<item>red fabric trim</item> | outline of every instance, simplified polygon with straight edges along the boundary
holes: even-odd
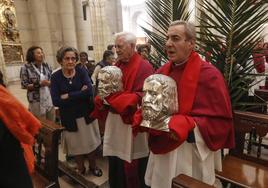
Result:
[[[179,104],[181,104],[179,108],[179,113],[182,114],[187,114],[191,111],[196,93],[196,90],[200,73],[201,65],[201,60],[199,56],[196,52],[192,52],[192,53],[188,61],[179,84]]]
[[[170,133],[163,132],[161,135],[153,135],[149,134],[149,140],[148,142],[150,150],[155,154],[164,154],[169,152],[173,150],[183,143],[185,141],[183,140],[175,140],[170,137]]]
[[[100,98],[99,96],[96,96],[94,100],[94,109],[92,113],[90,115],[91,118],[99,119],[100,120],[105,121],[107,117],[108,113],[108,108],[104,106],[103,102]]]
[[[35,118],[19,101],[8,92],[4,87],[0,86],[0,117],[4,124],[15,138],[19,141],[24,149],[24,155],[28,168],[29,172],[32,173],[34,169],[34,155],[31,148],[34,143],[35,142],[34,137],[38,132],[41,127],[41,124],[38,119]]]
[[[192,117],[184,115],[173,115],[170,120],[169,122],[169,126],[170,130],[174,132],[180,140],[186,140],[188,136],[188,133],[195,127],[195,123]]]
[[[135,108],[135,110],[138,103],[138,97],[135,93],[125,92],[120,92],[111,95],[105,98],[110,105],[116,112],[120,114],[127,113],[128,110],[132,110],[129,108]]]
[[[132,124],[133,118],[133,116],[137,108],[137,103],[138,105],[139,98],[135,93],[125,92],[117,92],[105,98],[105,99],[108,103],[109,104],[112,111],[119,114],[121,117],[124,123],[128,124]],[[95,98],[95,105],[94,110],[91,114],[90,116],[94,118],[102,120],[106,120],[107,115],[109,109],[105,107],[102,100],[97,96]]]
[[[214,67],[208,63],[204,62],[202,66],[201,74],[198,88],[197,93],[193,107],[190,114],[194,119],[198,126],[200,132],[206,144],[210,150],[215,151],[219,149],[226,148],[230,148],[234,147],[234,131],[232,117],[232,109],[230,101],[229,95],[224,79],[219,71]]]
[[[136,78],[137,73],[142,62],[142,60],[141,56],[137,53],[136,52],[126,64],[126,68],[125,66],[122,79],[123,83],[124,91],[131,91],[133,90],[133,86]],[[120,64],[123,62],[118,62],[116,65],[120,67]]]
[[[117,113],[120,114],[120,115],[122,119],[125,124],[132,124],[133,120],[133,116],[136,110],[137,110],[137,106],[139,99],[139,98],[135,93],[127,92],[119,92],[121,93],[117,93],[113,94],[106,98],[107,102],[109,103],[111,108]]]
[[[253,56],[253,60],[255,68],[256,69],[258,73],[264,73],[265,71],[265,57],[263,53],[253,53],[252,56]]]
[[[196,94],[196,90],[200,72],[201,64],[201,60],[199,56],[196,52],[193,51],[190,56],[188,61],[183,72],[182,77],[179,83],[177,83],[177,91],[179,95],[179,113],[182,114],[187,114],[191,111],[194,100],[194,98]],[[172,66],[172,62],[168,62],[167,65],[163,66],[163,67],[159,73],[161,73],[168,76]]]
[[[150,134],[149,139],[149,146],[151,150],[154,154],[164,154],[169,152],[175,149],[181,145],[187,138],[189,133],[195,126],[194,120],[191,117],[183,115],[173,115],[169,122],[169,127],[171,132],[172,132],[177,135],[176,136],[178,140],[171,138],[169,133],[165,133],[157,136],[155,135]]]

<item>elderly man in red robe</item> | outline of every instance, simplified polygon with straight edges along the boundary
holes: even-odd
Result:
[[[102,105],[97,96],[95,100],[96,105],[93,114],[94,117],[103,118],[107,115],[105,127],[103,146],[103,155],[109,157],[109,183],[111,188],[141,188],[146,187],[144,180],[145,172],[149,154],[148,141],[148,137],[147,133],[140,133],[134,137],[132,133],[132,125],[133,116],[139,104],[141,103],[142,95],[142,89],[144,80],[154,72],[153,67],[136,52],[135,53],[136,37],[134,34],[127,32],[117,33],[115,42],[116,52],[118,56],[116,66],[120,68],[122,72],[123,91],[114,93],[105,98],[105,103],[108,103],[109,108],[108,115]]]
[[[234,145],[234,134],[232,118],[232,111],[228,91],[224,80],[220,72],[212,65],[202,60],[194,50],[195,44],[195,26],[185,21],[176,21],[170,24],[167,34],[166,50],[169,61],[158,70],[157,73],[169,76],[175,80],[177,84],[178,100],[179,112],[171,116],[168,125],[171,132],[149,131],[149,147],[151,151],[147,167],[145,178],[146,184],[152,188],[156,188],[171,187],[172,178],[182,173],[198,179],[211,185],[215,184],[215,169],[221,170],[221,154],[220,150],[224,148],[232,148]],[[138,119],[136,115],[134,124],[137,124]]]

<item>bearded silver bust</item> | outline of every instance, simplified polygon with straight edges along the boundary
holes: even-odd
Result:
[[[110,95],[110,94],[118,91],[122,91],[123,87],[122,78],[122,74],[121,69],[115,66],[106,66],[99,71],[98,76],[98,95],[102,100],[106,97]]]
[[[142,112],[143,120],[141,126],[158,130],[165,131],[169,132],[169,128],[168,125],[171,115],[178,112],[177,86],[175,81],[171,78],[167,76],[160,74],[154,74],[145,79],[144,83],[143,88],[144,95],[142,99]]]

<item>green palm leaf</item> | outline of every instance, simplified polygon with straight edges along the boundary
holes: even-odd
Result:
[[[206,58],[221,71],[228,85],[233,107],[237,109],[245,109],[250,108],[255,105],[264,105],[258,103],[250,104],[243,102],[243,98],[247,93],[249,88],[256,83],[253,78],[258,75],[251,74],[254,69],[254,63],[248,64],[252,60],[251,55],[254,48],[260,39],[263,25],[268,22],[268,16],[267,12],[268,0],[255,1],[251,0],[200,0],[198,5],[200,14],[196,19],[199,23],[197,27],[197,45],[200,50],[200,54],[208,57]],[[188,1],[180,0],[147,0],[146,5],[147,12],[153,21],[152,27],[153,31],[143,28],[155,52],[153,58],[156,66],[160,66],[162,62],[166,62],[167,58],[165,52],[165,40],[168,27],[173,20],[189,20],[190,14],[188,10]]]
[[[228,85],[233,106],[237,108],[240,106],[244,108],[246,106],[241,101],[243,97],[247,94],[248,89],[252,86],[253,79],[250,80],[245,77],[254,69],[253,64],[249,66],[247,65],[252,52],[255,45],[259,42],[263,24],[268,23],[267,5],[267,1],[257,1],[254,3],[250,0],[214,0],[212,4],[210,0],[203,0],[200,6],[201,17],[199,18],[200,24],[200,30],[197,44],[202,50],[202,52],[209,52],[211,55],[210,60],[222,73]],[[239,63],[240,70],[236,69]]]
[[[153,32],[143,27],[142,28],[146,34],[153,48],[155,53],[153,54],[151,58],[153,63],[155,67],[160,67],[162,62],[163,63],[167,61],[167,57],[165,53],[165,47],[166,35],[169,25],[173,20],[177,20],[179,19],[184,20],[188,20],[190,16],[190,12],[188,10],[188,5],[187,1],[179,0],[147,0],[146,3],[146,8],[147,12],[152,19],[153,20],[153,24],[146,23],[152,27],[153,28]]]

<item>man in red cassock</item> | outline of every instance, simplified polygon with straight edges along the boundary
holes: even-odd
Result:
[[[266,72],[267,72],[268,65],[266,63],[266,53],[267,51],[265,49],[264,39],[261,39],[256,46],[255,46],[252,54],[253,60],[254,65],[257,72],[258,73],[262,74]],[[258,84],[257,84],[252,88],[261,89],[266,89],[266,77],[265,75],[263,76],[256,76],[256,77]]]
[[[121,69],[122,73],[123,91],[112,94],[104,99],[109,105],[109,111],[106,119],[103,146],[103,155],[109,157],[109,183],[111,188],[132,188],[146,187],[144,180],[145,172],[149,154],[148,141],[148,137],[147,133],[140,133],[134,137],[132,133],[132,125],[133,116],[137,108],[137,105],[141,103],[141,94],[144,80],[154,72],[153,67],[137,53],[135,52],[136,40],[136,36],[131,33],[124,32],[116,34],[115,46],[118,57],[118,62],[115,64]]]
[[[261,42],[260,40],[257,45],[256,45],[252,54],[253,58],[254,65],[256,70],[257,70],[258,73],[264,73],[265,71],[265,64],[266,58],[264,52],[264,43],[262,38]]]
[[[172,115],[168,124],[170,132],[156,132],[149,131],[149,147],[151,151],[147,167],[145,178],[146,184],[152,188],[156,188],[171,187],[172,178],[182,173],[198,179],[211,185],[215,184],[215,169],[221,170],[221,149],[234,147],[234,134],[232,118],[232,111],[228,91],[224,80],[220,72],[212,65],[202,60],[194,50],[195,44],[195,26],[185,21],[176,21],[170,24],[167,34],[166,50],[169,61],[158,70],[157,73],[169,76],[175,80],[177,84],[179,113]]]

